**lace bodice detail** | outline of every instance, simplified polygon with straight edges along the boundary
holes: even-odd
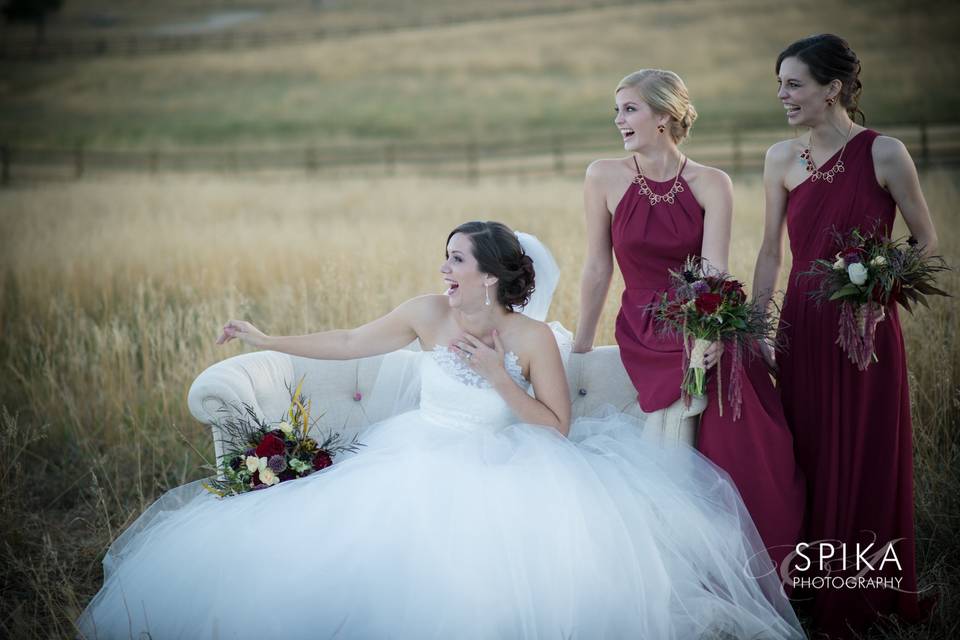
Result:
[[[459,355],[448,349],[437,346],[430,354],[443,370],[464,384],[479,388],[490,387],[490,383],[472,369]],[[519,384],[524,387],[528,384],[522,375],[522,369],[519,363],[519,357],[511,351],[505,354],[505,368],[509,375]]]
[[[421,389],[420,408],[425,417],[447,426],[465,430],[484,429],[495,430],[516,421],[516,417],[506,403],[487,381],[473,370],[456,354],[444,347],[437,347],[423,354],[421,368]],[[530,383],[523,377],[518,355],[509,351],[505,356],[504,364],[507,372],[523,389],[529,390]]]

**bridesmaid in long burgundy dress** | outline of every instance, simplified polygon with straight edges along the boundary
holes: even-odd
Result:
[[[609,288],[615,254],[626,284],[616,325],[616,336],[624,365],[637,390],[640,407],[648,414],[666,408],[679,400],[683,358],[681,341],[657,335],[651,315],[642,309],[668,287],[668,269],[678,269],[687,255],[700,255],[720,270],[727,270],[733,195],[730,180],[722,171],[686,159],[676,145],[686,137],[696,115],[681,79],[670,71],[642,70],[624,78],[616,92],[616,123],[630,157],[594,161],[586,171],[585,194],[588,254],[582,277],[581,310],[574,347],[576,353],[591,350],[600,313]],[[708,385],[708,407],[701,419],[697,448],[730,475],[736,485],[777,568],[797,543],[803,516],[804,484],[795,462],[792,437],[763,359],[744,359],[742,418],[733,422],[730,408],[719,416],[715,383]],[[731,357],[722,357],[723,375],[729,381]],[[717,361],[717,349],[711,348],[705,360],[711,368]]]
[[[859,60],[842,38],[822,34],[796,42],[779,55],[776,67],[780,89],[778,94],[792,126],[810,127],[810,135],[777,143],[768,150],[765,166],[766,220],[763,244],[757,261],[754,279],[755,299],[768,301],[780,268],[783,227],[786,222],[793,262],[782,312],[781,332],[788,340],[788,350],[777,357],[783,405],[795,439],[799,462],[807,480],[807,522],[804,541],[814,546],[804,552],[813,566],[794,575],[801,579],[854,576],[864,569],[863,578],[900,577],[899,590],[873,587],[832,588],[819,581],[800,582],[812,599],[811,611],[816,628],[832,637],[848,637],[850,629],[863,630],[880,615],[898,613],[911,620],[919,619],[914,546],[911,420],[905,351],[896,306],[887,308],[887,317],[877,327],[875,352],[880,360],[861,373],[836,344],[839,310],[829,302],[819,307],[807,296],[814,283],[801,275],[815,258],[832,258],[835,252],[829,230],[871,229],[876,219],[888,234],[898,205],[912,235],[932,253],[938,240],[910,156],[901,142],[853,123],[861,88]],[[868,566],[856,564],[857,542],[863,545],[875,544],[863,557],[870,559],[891,542],[899,564],[887,561],[882,572],[877,565],[884,551]],[[819,559],[832,553],[836,562],[847,556],[849,571],[836,566],[819,571]]]

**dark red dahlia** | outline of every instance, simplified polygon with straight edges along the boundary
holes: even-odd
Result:
[[[696,307],[699,312],[703,314],[710,314],[715,312],[719,307],[724,297],[720,294],[714,293],[704,293],[696,299]]]
[[[319,450],[314,456],[312,462],[313,469],[318,471],[330,466],[333,464],[332,458],[326,450]]]
[[[283,440],[268,432],[254,450],[257,457],[264,457],[269,458],[274,455],[278,455],[284,453],[285,447]]]

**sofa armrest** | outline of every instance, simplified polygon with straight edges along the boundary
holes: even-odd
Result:
[[[605,405],[611,405],[620,411],[645,419],[648,428],[653,433],[659,433],[663,441],[682,442],[694,447],[700,415],[706,407],[706,398],[694,398],[688,408],[679,399],[670,407],[647,414],[642,411],[636,400],[637,393],[621,361],[619,349],[616,345],[597,346],[588,353],[571,355],[567,368],[567,374],[574,418],[588,415]]]
[[[228,407],[249,404],[260,418],[270,420],[280,415],[289,406],[290,398],[286,386],[296,383],[291,355],[273,351],[256,351],[235,356],[216,363],[204,370],[194,381],[188,393],[188,406],[196,420],[212,426],[214,445],[218,464],[223,452],[222,435],[216,425],[222,410]]]

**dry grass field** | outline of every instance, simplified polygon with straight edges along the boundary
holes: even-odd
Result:
[[[324,181],[305,176],[300,159],[292,171],[214,176],[199,163],[142,176],[98,172],[91,165],[80,181],[66,182],[73,169],[24,178],[14,160],[11,184],[0,193],[0,638],[72,638],[73,621],[102,583],[102,556],[110,542],[164,490],[205,475],[202,465],[214,455],[210,434],[189,415],[185,397],[192,380],[209,364],[243,351],[241,345],[214,346],[220,325],[230,317],[249,319],[268,333],[291,334],[359,324],[378,316],[413,294],[442,291],[438,270],[448,230],[467,219],[497,219],[541,237],[553,251],[564,273],[550,315],[572,329],[576,326],[580,271],[584,254],[580,179],[520,176],[504,159],[489,162],[508,176],[470,183],[441,176],[464,171],[459,155],[429,177],[411,177],[413,160],[402,157],[395,177],[323,166]],[[765,0],[642,2],[600,7],[572,0],[491,0],[483,10],[529,15],[476,20],[477,6],[440,0],[235,0],[163,0],[69,0],[50,26],[49,37],[140,37],[235,10],[258,14],[233,29],[240,32],[421,24],[366,34],[223,50],[195,49],[178,53],[66,57],[53,62],[0,61],[0,146],[133,151],[203,156],[205,148],[236,152],[337,145],[343,150],[397,148],[415,143],[551,140],[554,135],[587,133],[617,154],[611,91],[626,73],[642,67],[671,67],[685,78],[700,114],[691,143],[692,156],[722,143],[733,127],[785,128],[772,68],[777,52],[794,39],[825,30],[847,36],[863,61],[864,110],[872,127],[930,121],[930,148],[955,147],[960,90],[956,35],[960,4],[936,0],[841,0],[782,3]],[[960,478],[960,322],[955,301],[935,299],[930,310],[902,315],[909,354],[916,458],[916,511],[922,584],[940,591],[940,607],[927,628],[881,630],[876,638],[960,638]],[[736,175],[736,213],[730,262],[733,273],[749,282],[760,239],[763,201],[758,175]],[[921,176],[948,261],[960,265],[960,172],[928,168]],[[596,342],[611,343],[621,281],[615,277]],[[565,172],[581,174],[590,148],[567,149]],[[952,271],[942,286],[960,295],[960,275]],[[29,28],[2,26],[0,37],[29,35]],[[765,139],[745,148],[757,160]]]
[[[553,251],[564,273],[550,315],[572,329],[576,325],[579,272],[583,257],[580,182],[573,180],[460,182],[403,178],[332,183],[290,179],[262,180],[258,183],[197,175],[149,180],[110,179],[0,191],[0,283],[0,361],[2,365],[0,451],[0,566],[0,634],[13,638],[71,637],[73,620],[101,584],[100,558],[112,539],[164,490],[202,476],[203,457],[212,458],[210,434],[189,415],[185,397],[192,379],[209,364],[244,350],[238,345],[214,346],[219,326],[229,317],[247,318],[269,333],[288,334],[355,325],[380,315],[411,295],[443,289],[438,272],[447,230],[467,219],[497,219],[540,236]],[[884,638],[955,637],[958,594],[956,526],[960,511],[956,473],[960,408],[960,353],[956,304],[938,298],[930,309],[905,318],[915,423],[917,515],[922,582],[941,589],[941,607],[930,629],[884,632]],[[748,281],[760,239],[762,197],[757,177],[738,180],[736,221],[731,252],[731,270]],[[957,174],[931,171],[922,180],[943,240],[943,251],[954,265],[960,257]],[[620,281],[617,277],[604,314],[598,343],[610,343]],[[953,272],[944,285],[960,292],[960,278]]]

